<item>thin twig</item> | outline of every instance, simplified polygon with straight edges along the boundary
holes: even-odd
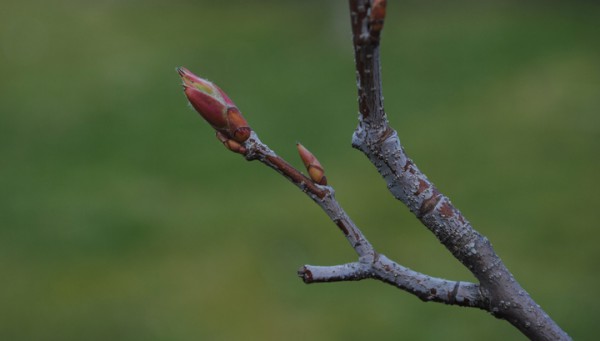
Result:
[[[318,205],[339,228],[359,257],[358,262],[326,267],[321,266],[305,265],[297,272],[307,285],[311,283],[359,280],[370,278],[383,281],[411,293],[425,301],[433,301],[463,306],[476,307],[484,309],[485,304],[478,285],[473,283],[449,281],[444,279],[428,276],[397,264],[381,254],[377,253],[362,232],[350,218],[334,197],[335,192],[331,186],[322,186],[315,183],[280,157],[265,144],[261,142],[256,133],[252,132],[249,139],[243,145],[245,149],[245,156],[248,161],[257,160],[278,172],[303,191]]]

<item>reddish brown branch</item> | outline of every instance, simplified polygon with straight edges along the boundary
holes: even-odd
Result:
[[[245,156],[247,160],[258,160],[281,174],[298,187],[320,206],[335,224],[343,231],[346,238],[361,258],[368,259],[372,259],[375,254],[373,247],[335,199],[334,191],[331,186],[325,186],[317,184],[311,179],[305,176],[271,150],[266,144],[262,143],[255,132],[252,132],[251,136],[243,145],[247,152]]]
[[[278,156],[266,155],[265,158],[265,162],[272,165],[272,167],[280,172],[287,177],[294,183],[301,187],[303,187],[309,192],[313,194],[319,198],[323,198],[326,194],[326,192],[315,185],[312,180],[302,174]]]
[[[379,59],[379,39],[385,18],[385,2],[379,1],[380,5],[380,10],[371,16],[371,5],[369,1],[350,1],[350,8],[353,38],[354,51],[357,75],[359,110],[364,119],[374,115],[376,120],[384,116],[383,109],[383,98],[378,90],[381,85],[381,81]]]

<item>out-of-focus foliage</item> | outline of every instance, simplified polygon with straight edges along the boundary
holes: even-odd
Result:
[[[171,1],[2,1],[0,18],[0,340],[189,340],[478,339],[495,340],[518,339],[521,335],[508,324],[480,311],[423,303],[408,294],[375,281],[305,286],[294,274],[300,264],[333,264],[354,261],[355,255],[335,226],[303,194],[270,170],[223,149],[211,129],[186,104],[174,67],[182,65],[220,85],[234,100],[263,141],[301,168],[294,144],[298,139],[320,159],[341,203],[382,253],[421,272],[461,280],[473,279],[408,211],[391,197],[372,165],[349,144],[358,108],[346,1],[245,2]],[[387,111],[407,150],[420,167],[492,243],[523,286],[577,340],[597,335],[599,263],[598,188],[600,137],[600,8],[592,2],[415,2],[390,2],[382,43],[383,80]]]

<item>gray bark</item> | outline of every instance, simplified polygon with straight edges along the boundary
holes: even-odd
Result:
[[[570,340],[569,336],[553,321],[518,283],[495,252],[489,240],[474,230],[469,222],[445,195],[441,194],[406,154],[395,131],[390,127],[384,109],[380,75],[379,44],[385,17],[385,0],[350,0],[350,9],[357,79],[359,110],[359,123],[352,140],[353,146],[365,154],[383,177],[392,195],[403,203],[475,277],[480,283],[461,282],[432,277],[407,268],[378,253],[336,200],[333,187],[322,185],[301,173],[280,157],[259,139],[253,130],[247,140],[230,140],[231,136],[218,132],[217,137],[229,150],[244,155],[247,160],[257,160],[278,172],[294,184],[318,204],[344,235],[358,256],[358,261],[341,265],[327,266],[304,265],[297,273],[307,283],[350,281],[373,278],[395,286],[423,300],[486,310],[496,317],[508,321],[532,340]],[[322,181],[325,174],[319,173]],[[318,162],[320,172],[324,171]]]
[[[533,340],[569,340],[569,336],[553,321],[518,283],[495,252],[489,240],[474,230],[469,222],[445,195],[441,194],[406,154],[395,131],[389,126],[384,109],[380,72],[379,49],[379,38],[384,18],[378,17],[381,22],[373,26],[373,16],[371,10],[374,0],[350,0],[351,22],[353,31],[359,105],[359,123],[353,137],[353,146],[363,152],[375,166],[385,180],[392,195],[406,205],[410,210],[464,266],[468,268],[479,281],[480,290],[485,302],[483,308],[495,316],[508,321]],[[375,1],[381,3],[386,1]]]

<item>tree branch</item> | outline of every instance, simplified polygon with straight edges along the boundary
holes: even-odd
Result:
[[[332,266],[319,266],[305,265],[298,270],[298,275],[306,284],[330,282],[349,281],[356,281],[364,279],[371,278],[369,271],[370,267],[366,264],[358,262]]]
[[[485,300],[480,291],[479,285],[472,283],[456,281],[450,281],[425,275],[402,266],[382,255],[378,255],[377,259],[370,263],[357,262],[333,266],[318,266],[306,265],[300,268],[298,274],[306,284],[327,282],[354,281],[370,278],[379,280],[404,290],[416,296],[426,302],[431,301],[454,305],[485,309]]]
[[[537,305],[513,277],[496,253],[488,239],[479,234],[455,207],[445,195],[441,194],[406,154],[395,131],[389,125],[383,106],[379,54],[379,38],[385,17],[385,1],[349,0],[357,76],[359,111],[359,124],[353,136],[353,146],[363,152],[375,166],[386,182],[391,193],[408,207],[417,217],[460,262],[467,267],[480,282],[482,292],[486,301],[485,309],[497,317],[508,321],[530,338],[536,340],[570,340],[569,336]]]
[[[252,132],[248,140],[243,143],[246,160],[257,160],[273,169],[293,183],[311,198],[329,217],[338,227],[360,258],[358,262],[326,267],[320,266],[304,265],[298,272],[299,276],[308,284],[313,283],[360,280],[370,278],[379,280],[397,287],[415,295],[424,301],[434,301],[454,305],[474,307],[485,309],[486,302],[480,291],[479,285],[473,283],[448,281],[444,279],[428,276],[397,264],[381,254],[377,253],[362,232],[349,217],[337,201],[332,187],[319,185],[301,173],[271,150],[267,145],[261,142],[256,133]]]
[[[300,155],[308,171],[309,177],[302,174],[261,142],[230,98],[216,85],[194,75],[185,68],[177,68],[183,81],[184,91],[191,104],[216,131],[218,139],[230,150],[245,156],[246,160],[258,160],[281,174],[303,191],[320,207],[338,227],[358,255],[358,262],[326,267],[305,265],[297,273],[307,283],[360,280],[370,278],[385,282],[413,294],[422,300],[483,309],[495,316],[508,321],[530,338],[536,340],[570,340],[569,336],[542,310],[520,286],[494,251],[489,241],[475,230],[445,195],[441,194],[406,154],[395,131],[389,126],[383,105],[380,74],[379,45],[386,12],[386,0],[349,0],[350,8],[357,79],[359,110],[359,124],[353,136],[353,147],[363,151],[384,178],[393,196],[403,202],[458,260],[469,269],[478,280],[480,284],[452,281],[428,276],[402,266],[377,252],[335,199],[334,190],[328,184],[321,164],[305,147],[298,146]]]

